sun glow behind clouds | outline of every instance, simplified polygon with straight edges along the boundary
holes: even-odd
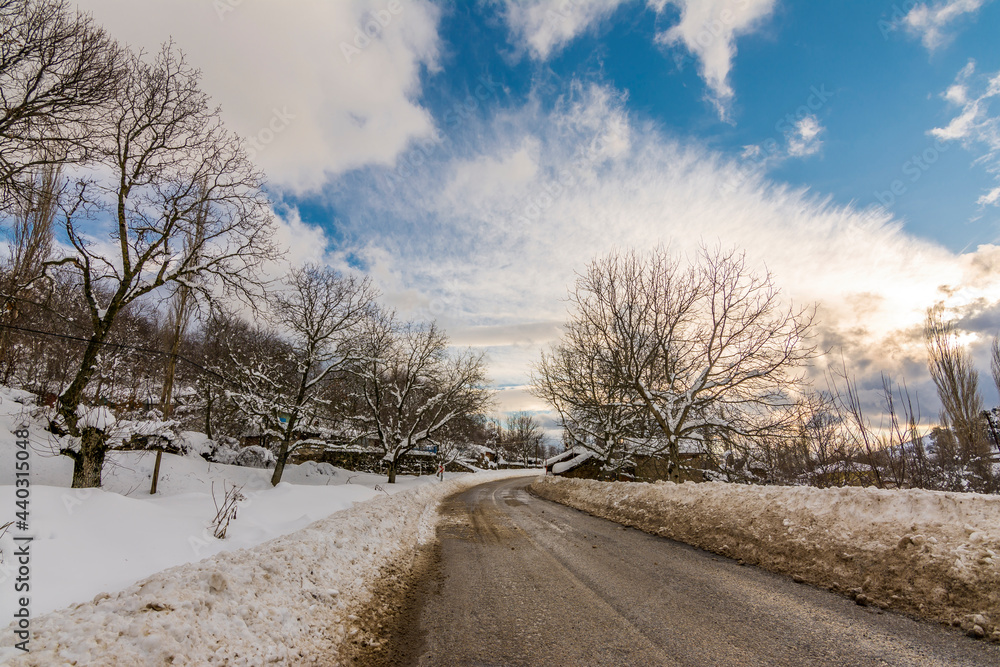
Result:
[[[991,270],[1000,257],[1000,249],[989,245],[962,256],[908,234],[887,213],[834,205],[827,199],[741,172],[739,165],[696,143],[670,138],[627,115],[622,94],[604,85],[578,85],[551,113],[531,104],[503,111],[503,132],[490,125],[471,135],[494,138],[423,163],[402,179],[378,168],[351,184],[350,195],[336,200],[355,233],[366,239],[357,252],[380,258],[380,265],[394,267],[390,293],[401,285],[424,301],[447,304],[436,316],[456,335],[456,343],[487,347],[493,359],[494,379],[501,384],[522,385],[539,350],[559,336],[554,322],[565,320],[567,288],[589,260],[616,247],[646,247],[663,242],[690,253],[701,243],[742,248],[757,268],[771,270],[787,298],[797,304],[820,303],[816,341],[821,347],[841,349],[858,369],[922,370],[924,349],[920,333],[927,308],[941,301],[958,316],[974,307],[992,312],[1000,296],[1000,272]],[[491,174],[491,178],[470,178],[470,170]]]
[[[664,241],[687,253],[702,243],[741,247],[760,269],[770,269],[786,295],[797,304],[819,303],[818,345],[843,350],[858,368],[923,371],[922,321],[927,307],[942,301],[973,330],[985,333],[999,321],[1000,249],[989,245],[961,255],[907,234],[887,212],[834,205],[820,194],[767,181],[765,167],[748,173],[732,158],[692,140],[665,135],[627,110],[626,92],[607,85],[560,81],[556,94],[534,95],[522,107],[505,107],[500,99],[485,100],[484,120],[469,117],[456,133],[421,107],[421,72],[439,67],[441,10],[430,0],[412,0],[348,63],[339,44],[353,43],[356,29],[388,5],[381,0],[307,1],[292,4],[228,2],[233,11],[218,16],[213,3],[193,0],[151,0],[141,3],[80,2],[116,35],[151,51],[171,33],[205,74],[205,88],[222,105],[229,126],[259,140],[265,128],[274,135],[256,156],[278,191],[313,192],[336,213],[336,233],[326,234],[303,223],[294,210],[286,215],[281,234],[293,260],[364,264],[386,294],[385,302],[411,316],[441,321],[457,345],[473,345],[490,351],[496,382],[512,387],[500,395],[514,407],[537,405],[522,389],[539,350],[558,337],[567,288],[590,259],[616,247],[646,247]],[[735,95],[730,82],[738,39],[769,25],[776,0],[631,0],[660,14],[660,42],[695,54],[710,99],[725,116]],[[511,0],[477,5],[503,8],[512,39],[541,66],[572,40],[598,25],[628,0]],[[992,78],[979,87],[961,75],[946,96],[959,110],[945,137],[992,149],[995,113],[985,114]],[[825,117],[802,117],[779,138],[779,151],[761,165],[834,152],[837,127]],[[997,203],[999,189],[983,193],[983,206]],[[936,2],[933,8],[979,4]],[[346,238],[328,253],[327,241]]]

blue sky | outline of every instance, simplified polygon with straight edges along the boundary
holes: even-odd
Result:
[[[1000,0],[841,0],[835,3],[800,0],[351,0],[297,3],[177,0],[136,3],[86,0],[79,3],[122,40],[149,49],[171,36],[203,72],[203,86],[221,104],[228,125],[257,143],[256,158],[268,175],[290,262],[319,261],[371,273],[390,304],[409,317],[440,320],[456,343],[488,350],[503,409],[546,409],[524,390],[532,360],[558,336],[567,288],[588,260],[613,248],[668,243],[683,253],[703,242],[743,248],[756,267],[771,270],[789,301],[819,304],[818,343],[847,359],[868,388],[876,386],[880,369],[901,375],[931,404],[919,330],[927,307],[941,302],[961,324],[980,362],[1000,320]]]

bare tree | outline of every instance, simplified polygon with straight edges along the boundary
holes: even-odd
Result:
[[[532,414],[524,411],[519,411],[509,415],[506,420],[506,427],[507,437],[506,448],[511,459],[527,466],[530,459],[537,458],[544,438],[542,430],[537,421]]]
[[[984,408],[979,388],[979,377],[968,351],[958,344],[953,323],[943,321],[942,308],[929,308],[925,328],[925,336],[928,353],[928,367],[942,406],[941,421],[955,435],[962,464],[967,467],[969,477],[967,483],[972,491],[991,492],[994,486],[986,425],[982,415]]]
[[[843,419],[843,433],[847,440],[848,448],[844,455],[837,456],[838,485],[849,484],[873,485],[882,488],[934,488],[933,473],[923,443],[923,435],[919,426],[920,416],[904,383],[897,385],[888,374],[882,374],[881,387],[878,393],[881,403],[878,407],[879,418],[877,423],[872,422],[854,378],[849,375],[845,366],[838,374],[844,386],[841,391],[836,380],[830,382]]]
[[[995,408],[984,414],[989,431],[990,439],[1000,452],[1000,418],[1000,409]],[[991,372],[993,380],[998,392],[1000,392],[1000,336],[994,336],[991,345]]]
[[[436,464],[447,467],[465,457],[475,460],[480,453],[476,446],[485,443],[489,437],[486,427],[488,418],[482,414],[469,414],[448,424],[435,439],[436,451],[434,459]]]
[[[991,345],[991,375],[998,392],[1000,392],[1000,336],[994,336]]]
[[[0,93],[3,105],[0,109],[0,212],[7,211],[22,196],[30,192],[33,179],[27,178],[41,166],[84,160],[92,155],[100,117],[109,100],[113,99],[123,74],[123,51],[90,17],[72,9],[65,0],[0,0]]]
[[[168,44],[150,64],[138,56],[129,58],[128,74],[105,119],[112,138],[95,157],[101,168],[90,181],[80,182],[74,205],[67,207],[64,223],[71,252],[46,265],[63,268],[75,276],[89,311],[90,337],[75,377],[59,398],[58,415],[52,424],[55,432],[72,436],[63,452],[74,460],[74,487],[99,486],[108,435],[80,418],[79,408],[98,365],[100,352],[121,310],[164,286],[182,285],[210,299],[216,284],[243,296],[252,296],[261,283],[253,276],[264,260],[275,256],[270,208],[261,187],[261,179],[237,139],[227,132],[198,85],[198,76]],[[91,238],[88,224],[110,223],[112,245]]]
[[[0,277],[0,321],[5,327],[0,333],[0,358],[6,365],[5,380],[9,377],[12,361],[9,357],[13,332],[11,328],[16,326],[22,312],[34,301],[40,301],[43,297],[39,292],[38,279],[43,275],[43,263],[50,258],[52,252],[54,223],[59,209],[59,200],[63,186],[59,166],[51,165],[42,169],[38,182],[15,206],[8,258]]]
[[[714,439],[752,438],[786,431],[794,422],[794,396],[802,380],[795,372],[812,356],[813,349],[803,343],[811,323],[811,312],[784,306],[770,274],[758,275],[748,267],[745,257],[735,251],[701,249],[694,262],[685,264],[679,256],[661,247],[648,253],[616,252],[591,263],[569,295],[573,310],[569,339],[588,339],[610,381],[629,395],[625,405],[644,409],[659,431],[657,440],[672,463],[673,475],[679,474],[681,447]]]
[[[613,468],[624,463],[636,448],[649,439],[640,436],[649,431],[650,418],[645,406],[635,405],[631,388],[621,382],[618,373],[610,366],[602,347],[603,339],[592,335],[590,328],[569,325],[562,340],[547,353],[543,352],[541,360],[532,370],[532,393],[553,406],[558,414],[565,433],[573,446],[581,447],[595,454],[604,466]]]
[[[400,459],[407,453],[420,446],[438,444],[438,439],[447,436],[449,426],[467,417],[483,412],[491,400],[491,393],[487,388],[484,356],[470,351],[448,354],[448,337],[433,324],[425,326],[398,323],[393,314],[379,313],[369,317],[361,350],[363,359],[350,370],[355,379],[356,413],[354,419],[361,437],[372,438],[383,451],[388,468],[388,482],[394,484]]]
[[[373,312],[376,294],[367,278],[344,275],[331,268],[309,265],[292,271],[286,280],[287,292],[276,292],[272,298],[276,326],[285,334],[294,371],[289,386],[266,405],[259,416],[268,428],[280,434],[272,482],[273,486],[279,483],[289,455],[294,449],[299,430],[314,421],[324,411],[321,391],[323,383],[343,373],[348,365],[358,360],[358,341],[361,323]],[[260,403],[248,396],[248,406]]]
[[[253,430],[259,431],[256,435],[279,438],[280,433],[268,430],[268,422],[259,416],[263,413],[278,413],[275,403],[288,393],[294,373],[289,344],[268,327],[259,322],[251,323],[237,314],[228,311],[218,304],[214,304],[197,333],[197,355],[205,370],[196,377],[194,384],[200,400],[199,405],[206,435],[213,439],[247,435]]]

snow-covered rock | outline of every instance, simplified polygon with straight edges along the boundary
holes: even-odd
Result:
[[[236,465],[256,468],[269,468],[275,466],[275,457],[271,451],[259,446],[254,445],[243,448],[236,456],[234,462]]]

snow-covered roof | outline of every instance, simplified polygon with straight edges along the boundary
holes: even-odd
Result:
[[[578,454],[571,459],[559,462],[552,465],[551,470],[553,474],[560,474],[576,468],[595,456],[594,452],[586,451]]]
[[[544,461],[543,465],[547,467],[559,462],[586,452],[587,450],[578,446],[575,446]]]

